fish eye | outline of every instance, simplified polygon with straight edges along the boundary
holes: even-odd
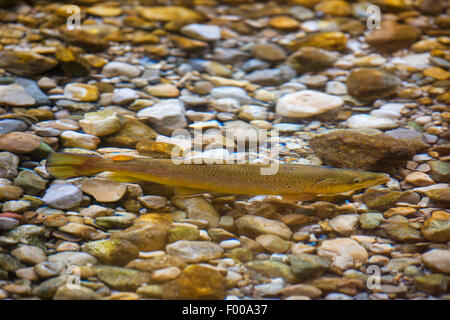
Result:
[[[353,183],[357,184],[355,183],[361,183],[362,180],[359,178],[355,178],[353,179]]]

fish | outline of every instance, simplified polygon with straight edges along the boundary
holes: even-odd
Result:
[[[102,173],[106,173],[107,177],[114,180],[124,182],[136,182],[143,181],[152,182],[174,187],[177,195],[191,195],[209,193],[236,194],[255,196],[256,195],[276,195],[281,196],[283,201],[290,202],[295,202],[311,200],[319,194],[327,194],[342,193],[371,187],[386,183],[391,179],[387,174],[348,169],[334,168],[310,165],[292,164],[280,164],[277,173],[270,175],[262,175],[260,170],[268,164],[180,164],[168,159],[144,158],[121,155],[115,156],[109,159],[94,155],[59,153],[54,153],[49,155],[46,162],[47,173],[58,179],[66,179],[87,176],[92,176]]]

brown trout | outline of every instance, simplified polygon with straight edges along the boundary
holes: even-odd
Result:
[[[104,172],[110,172],[109,178],[119,181],[148,181],[175,187],[176,193],[181,195],[208,193],[213,192],[231,194],[256,195],[277,195],[282,196],[283,200],[290,202],[310,200],[319,194],[341,193],[370,187],[386,183],[390,179],[387,174],[375,173],[356,170],[332,168],[319,166],[294,164],[280,164],[277,172],[272,175],[261,175],[261,168],[268,165],[260,164],[177,164],[170,159],[136,158],[125,156],[118,156],[108,159],[92,155],[87,155],[60,153],[52,153],[48,158],[46,164],[48,173],[59,179],[65,179],[83,176],[91,176]]]

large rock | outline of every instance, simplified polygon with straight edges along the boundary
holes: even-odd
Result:
[[[148,214],[140,216],[134,223],[134,225],[122,231],[116,232],[110,237],[113,239],[127,240],[137,246],[140,251],[147,251],[162,250],[165,248],[168,241],[168,232],[172,222],[170,214],[165,214],[160,213],[156,214]]]
[[[151,107],[145,108],[141,110],[137,113],[137,117],[142,119],[146,119],[152,126],[155,130],[162,134],[169,135],[175,130],[184,128],[188,125],[185,116],[185,110],[184,103],[178,100],[170,99],[157,103]]]
[[[287,63],[294,69],[299,73],[303,73],[313,71],[319,71],[331,67],[337,60],[339,56],[339,53],[313,47],[304,47],[289,56]]]
[[[356,241],[350,238],[337,238],[330,240],[324,240],[321,244],[318,250],[318,255],[322,257],[328,257],[336,259],[348,259],[354,263],[352,264],[358,264],[365,263],[369,256],[367,250]]]
[[[162,6],[158,7],[145,7],[139,10],[140,16],[148,20],[155,21],[165,21],[188,22],[198,22],[202,21],[206,18],[203,13],[189,9],[184,7],[172,6]]]
[[[88,242],[83,245],[83,250],[99,259],[100,262],[107,264],[117,265],[122,266],[135,259],[139,256],[139,251],[137,247],[129,241],[116,239],[110,239],[106,240],[100,240]]]
[[[377,188],[372,189],[368,189],[365,191],[362,201],[366,204],[368,208],[376,210],[384,211],[395,206],[396,203],[400,202],[404,202],[413,204],[417,204],[420,200],[420,196],[416,193],[409,190],[404,192],[400,191],[393,191],[384,187],[383,189]]]
[[[378,130],[374,129],[339,129],[320,135],[314,137],[310,140],[310,144],[316,155],[322,159],[326,164],[337,167],[371,170],[379,170],[398,165],[411,158],[415,155],[415,151],[409,144],[385,134]]]
[[[35,99],[27,93],[25,89],[21,86],[17,84],[12,84],[10,85],[0,85],[0,105],[15,107],[26,107],[35,105]]]
[[[426,239],[430,241],[437,242],[445,242],[450,241],[450,214],[443,211],[435,211],[430,218],[425,221],[423,226],[421,230]]]
[[[343,105],[344,102],[342,98],[311,90],[305,90],[294,93],[289,93],[283,96],[278,100],[276,108],[276,113],[282,116],[292,118],[305,118],[324,113],[328,111],[336,109]]]
[[[179,257],[188,263],[195,263],[209,261],[209,260],[221,258],[223,254],[223,249],[218,245],[214,243],[205,241],[198,241],[180,240],[170,244],[166,246],[166,250],[168,254]]]
[[[12,73],[16,75],[23,76],[31,76],[40,74],[45,72],[53,68],[58,64],[56,60],[49,58],[39,54],[29,51],[13,50],[8,49],[0,51],[0,68],[3,68]]]
[[[68,209],[73,208],[79,206],[82,200],[83,196],[82,192],[77,186],[70,184],[55,184],[48,188],[42,200],[43,202],[51,207],[59,209]]]
[[[214,299],[215,300],[223,300],[226,296],[226,280],[218,271],[206,266],[198,265],[190,265],[183,270],[180,276],[176,279],[166,283],[163,288],[163,298],[170,300],[185,300],[189,299],[200,300]]]
[[[118,131],[121,127],[121,122],[116,112],[107,110],[102,110],[102,111],[86,113],[83,119],[79,121],[79,124],[84,131],[89,134],[97,136],[103,136],[112,134]]]
[[[289,240],[292,235],[292,231],[282,222],[265,218],[263,217],[252,215],[248,215],[240,218],[235,221],[235,224],[238,229],[239,233],[251,237],[256,237],[262,234],[271,234],[279,236],[284,239]]]
[[[381,23],[381,28],[373,31],[366,37],[366,42],[371,46],[375,48],[380,51],[391,52],[410,47],[413,43],[419,40],[421,33],[420,29],[410,25],[404,25],[396,23],[394,20],[386,20]]]
[[[150,283],[150,273],[145,272],[141,272],[136,270],[126,268],[111,266],[97,266],[93,268],[98,278],[108,286],[114,289],[119,290],[127,291],[128,290],[135,290],[141,285],[145,283]]]
[[[359,69],[353,70],[348,77],[346,83],[349,94],[359,99],[366,101],[370,101],[388,97],[394,94],[401,84],[401,80],[397,77],[380,70],[363,68]]]
[[[440,272],[447,274],[450,274],[450,250],[434,249],[433,249],[423,254],[422,259],[425,265],[429,268],[435,271]]]
[[[209,201],[202,197],[178,197],[180,196],[171,198],[172,203],[177,207],[187,212],[188,218],[198,220],[198,219],[207,221],[209,227],[216,227],[219,222],[220,216],[214,207],[210,203]]]
[[[289,259],[291,265],[292,271],[296,276],[297,278],[302,279],[312,278],[322,273],[327,270],[330,264],[328,260],[322,258],[316,255],[309,254],[305,254],[291,255]]]
[[[13,153],[7,152],[0,152],[0,178],[14,178],[18,173],[19,158],[15,155]]]

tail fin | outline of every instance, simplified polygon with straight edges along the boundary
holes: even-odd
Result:
[[[91,155],[87,155],[63,153],[51,153],[47,159],[46,164],[47,172],[57,179],[65,179],[83,176],[91,176],[106,170],[104,165],[108,160],[98,156]]]

